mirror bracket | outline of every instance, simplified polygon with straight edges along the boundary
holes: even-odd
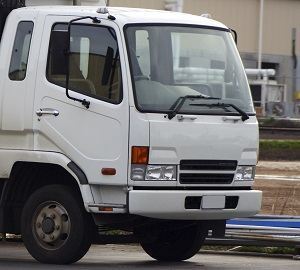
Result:
[[[229,29],[234,38],[234,40],[237,46],[238,37],[237,32],[236,30],[235,32],[235,30],[231,28]]]
[[[66,54],[67,54],[66,81],[66,86],[65,91],[66,89],[66,96],[70,99],[79,102],[87,109],[89,109],[90,105],[90,101],[89,101],[85,99],[80,99],[70,96],[69,91],[70,71],[70,66],[69,68],[70,63],[71,43],[71,27],[73,23],[82,20],[87,19],[91,19],[93,23],[101,23],[101,21],[99,18],[95,17],[88,16],[84,16],[84,17],[77,18],[72,20],[68,23],[68,39],[67,50]]]

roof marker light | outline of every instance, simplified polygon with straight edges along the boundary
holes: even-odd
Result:
[[[205,14],[201,14],[201,17],[208,18],[208,19],[212,19],[212,15],[208,13],[203,13]]]
[[[108,11],[107,7],[101,7],[97,9],[97,13],[102,14],[108,14],[108,19],[110,20],[114,20],[116,19],[115,16],[114,16],[108,13],[110,12]]]
[[[104,14],[108,14],[109,12],[107,8],[105,7],[101,7],[97,9],[97,13]]]

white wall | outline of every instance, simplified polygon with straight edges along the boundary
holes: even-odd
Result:
[[[53,0],[49,1],[41,0],[25,0],[26,6],[30,6],[47,5],[73,5],[73,0]],[[106,4],[105,0],[82,0],[82,5],[93,5],[102,6]]]

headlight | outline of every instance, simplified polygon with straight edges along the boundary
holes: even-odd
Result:
[[[145,180],[145,175],[147,166],[145,165],[138,165],[132,164],[131,167],[131,179],[135,181],[141,181]]]
[[[132,165],[131,170],[131,179],[135,181],[144,181],[142,180],[151,181],[176,181],[177,179],[177,171],[176,166],[170,165],[146,165],[148,166],[142,165]]]
[[[146,180],[160,180],[165,181],[163,180],[175,181],[176,179],[176,166],[164,166],[152,165],[148,165],[147,168],[145,179]]]
[[[255,166],[238,166],[235,175],[234,180],[237,181],[253,181],[255,176]]]

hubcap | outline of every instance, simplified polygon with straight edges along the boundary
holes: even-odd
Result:
[[[46,249],[51,250],[59,249],[63,245],[64,245],[68,238],[70,233],[71,223],[68,212],[62,205],[57,202],[52,201],[48,201],[43,203],[38,206],[33,217],[32,223],[32,227],[35,238],[39,245]]]
[[[55,223],[52,219],[47,217],[47,218],[44,219],[42,223],[42,226],[41,227],[44,233],[46,234],[50,234],[54,232],[55,228]]]

